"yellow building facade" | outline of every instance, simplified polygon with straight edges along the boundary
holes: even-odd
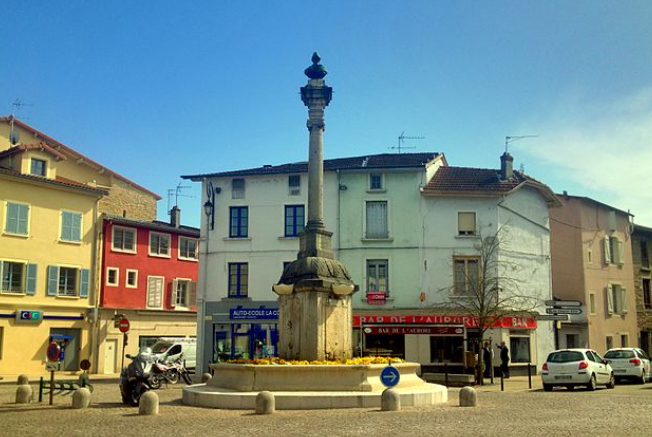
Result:
[[[156,203],[160,197],[37,130],[11,117],[0,117],[0,376],[7,378],[23,373],[34,375],[45,375],[46,347],[52,340],[65,347],[62,372],[78,372],[81,360],[91,360],[91,371],[98,369],[98,308],[101,272],[101,213],[108,213],[141,220],[153,220],[156,216]]]

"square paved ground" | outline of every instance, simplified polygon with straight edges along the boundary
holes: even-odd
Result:
[[[449,404],[435,407],[407,408],[400,412],[385,413],[372,409],[309,411],[282,411],[270,416],[258,416],[246,411],[227,411],[195,408],[181,405],[181,385],[160,390],[160,415],[156,417],[138,417],[137,409],[122,406],[116,382],[95,384],[92,407],[87,410],[73,410],[69,408],[70,396],[56,398],[56,405],[36,404],[21,406],[14,404],[15,385],[0,385],[0,436],[144,436],[206,436],[225,435],[241,436],[294,435],[327,436],[350,435],[399,436],[410,435],[451,436],[461,435],[476,436],[553,436],[604,435],[649,436],[652,428],[652,383],[645,386],[620,386],[613,390],[601,389],[595,392],[561,390],[550,393],[539,391],[500,392],[488,390],[479,392],[479,406],[475,408],[457,408],[458,389],[450,389]]]

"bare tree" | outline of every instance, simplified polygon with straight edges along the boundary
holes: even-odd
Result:
[[[486,331],[494,327],[497,321],[506,316],[520,316],[531,313],[538,305],[540,296],[531,292],[524,292],[521,286],[525,280],[518,275],[524,268],[523,264],[505,257],[506,251],[501,248],[509,245],[509,232],[508,225],[503,225],[490,235],[484,235],[481,225],[474,241],[475,254],[462,256],[453,260],[453,286],[440,289],[439,293],[445,296],[445,300],[432,305],[451,314],[470,316],[474,318],[478,328],[480,342],[484,337]],[[483,357],[479,356],[479,371],[482,372]],[[482,373],[477,376],[482,382]]]

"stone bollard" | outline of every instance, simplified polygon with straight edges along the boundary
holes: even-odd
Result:
[[[89,389],[83,387],[78,389],[73,393],[72,400],[72,409],[84,409],[89,407],[91,400],[91,393]]]
[[[159,409],[159,399],[157,393],[153,391],[148,391],[142,395],[139,402],[139,415],[158,415]]]
[[[17,383],[18,386],[27,385],[29,384],[29,379],[28,375],[24,374],[22,374],[18,376]]]
[[[201,376],[201,383],[207,383],[212,379],[212,375],[209,373],[203,373]]]
[[[459,407],[475,407],[477,403],[477,394],[475,389],[471,387],[467,386],[468,387],[464,387],[460,390],[459,397]]]
[[[398,392],[394,389],[385,389],[381,396],[381,411],[401,411],[401,405],[400,396]]]
[[[27,385],[18,385],[16,392],[16,404],[27,404],[32,402],[32,395],[33,395],[31,386]]]
[[[256,396],[255,405],[255,411],[257,415],[271,414],[275,412],[275,400],[274,396],[271,392],[267,391],[262,391]]]

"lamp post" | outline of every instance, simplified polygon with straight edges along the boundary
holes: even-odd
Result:
[[[211,231],[214,230],[215,204],[215,190],[211,181],[206,181],[206,191],[207,199],[203,206],[206,217],[205,251],[204,252],[203,263],[200,262],[203,267],[203,285],[198,296],[197,339],[198,346],[197,353],[196,374],[200,375],[206,372],[205,365],[204,351],[205,311],[205,303],[207,294],[208,284],[209,240]]]

